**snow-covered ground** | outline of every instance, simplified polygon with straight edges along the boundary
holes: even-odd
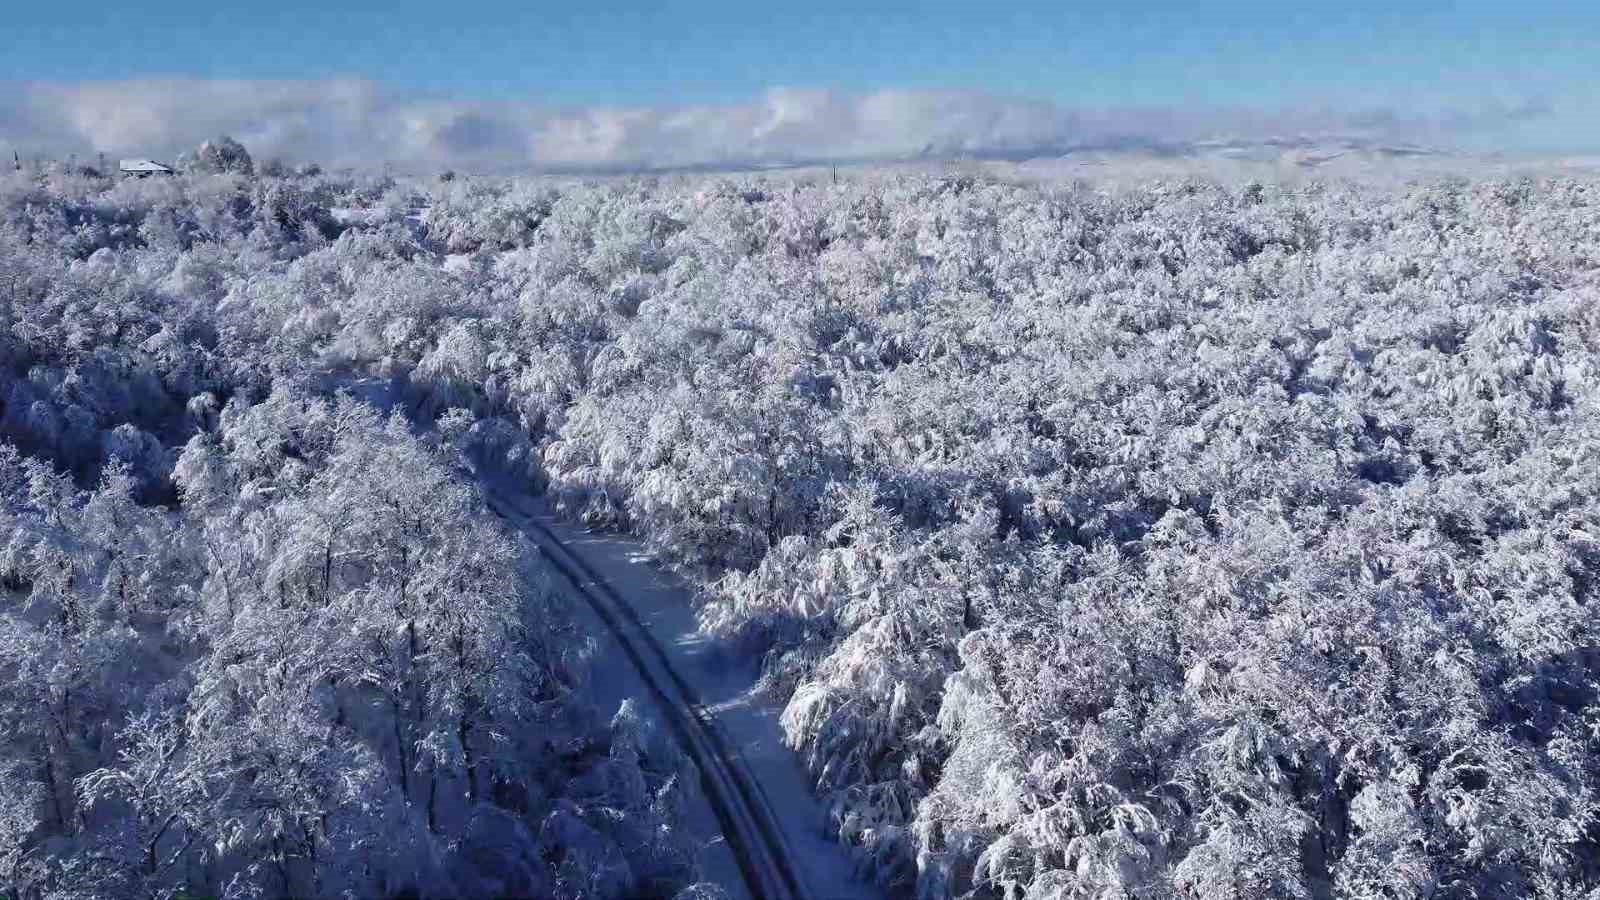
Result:
[[[734,662],[698,632],[687,586],[678,577],[656,565],[635,539],[612,534],[597,534],[557,519],[539,498],[511,492],[498,484],[494,489],[498,497],[548,528],[573,553],[580,556],[628,601],[665,650],[674,669],[710,711],[760,787],[777,820],[806,895],[814,900],[851,900],[882,897],[879,890],[854,878],[848,851],[825,835],[825,810],[809,789],[808,777],[795,753],[783,744],[778,709],[751,693],[757,673],[753,665]],[[648,699],[650,692],[613,637],[595,617],[592,632],[602,643],[592,671],[592,691],[599,706],[613,709],[625,698]],[[727,887],[731,897],[749,897],[732,854],[720,837],[710,806],[702,799],[697,800],[694,824],[703,836],[705,877]],[[581,603],[579,614],[593,616]]]

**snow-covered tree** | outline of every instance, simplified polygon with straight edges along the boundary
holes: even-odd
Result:
[[[254,162],[245,147],[230,136],[223,135],[213,139],[202,142],[189,160],[189,171],[205,174],[229,174],[250,175],[254,174]]]

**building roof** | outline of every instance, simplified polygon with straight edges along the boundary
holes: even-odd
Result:
[[[119,166],[120,171],[126,173],[169,173],[174,171],[169,167],[147,159],[122,159]]]

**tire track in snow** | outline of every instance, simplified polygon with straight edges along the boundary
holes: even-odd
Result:
[[[676,739],[700,770],[703,791],[719,823],[752,897],[758,900],[801,900],[808,897],[768,798],[722,730],[714,714],[705,707],[692,687],[673,667],[667,653],[633,608],[602,575],[535,517],[485,487],[483,496],[490,509],[535,542],[544,556],[598,616],[617,641],[660,706]]]

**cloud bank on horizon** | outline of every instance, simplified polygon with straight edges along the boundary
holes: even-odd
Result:
[[[1403,153],[1416,146],[1447,149],[1492,147],[1523,128],[1572,115],[1547,103],[1483,103],[1474,108],[1442,107],[1422,111],[1393,108],[1080,108],[978,92],[886,89],[861,94],[822,89],[774,88],[747,102],[709,105],[559,108],[530,104],[413,96],[367,80],[267,81],[179,79],[73,83],[25,81],[0,92],[0,150],[61,156],[70,153],[168,157],[224,132],[242,141],[257,157],[357,166],[452,167],[483,171],[545,170],[606,171],[948,158],[1021,159],[1081,152],[1132,152],[1170,156],[1321,147],[1384,148]]]

